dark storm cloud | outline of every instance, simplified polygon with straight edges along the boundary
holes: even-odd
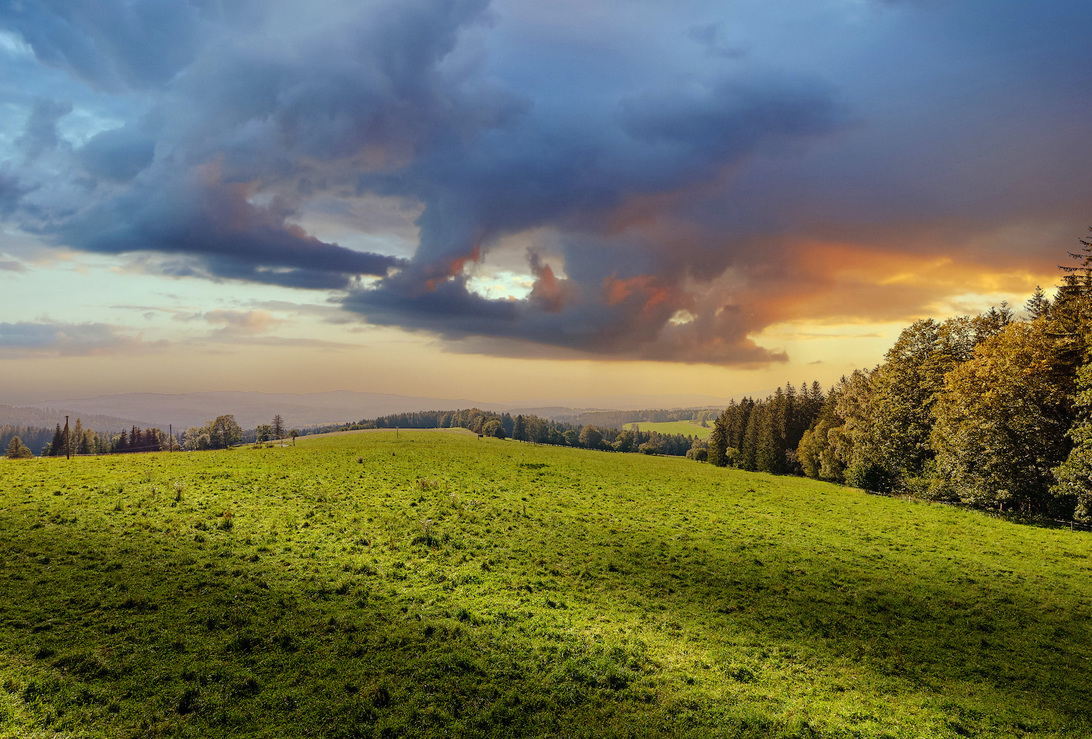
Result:
[[[834,102],[835,95],[822,85],[803,83],[784,85],[771,80],[761,87],[753,84],[745,87],[725,80],[715,84],[685,91],[673,90],[647,94],[625,101],[622,106],[622,119],[625,132],[641,143],[674,147],[690,155],[699,156],[716,165],[730,164],[754,150],[761,142],[781,136],[806,136],[833,130],[842,120],[842,112]],[[688,171],[696,169],[692,163]]]
[[[279,185],[330,169],[367,167],[371,151],[378,159],[411,157],[437,137],[471,135],[476,127],[501,115],[479,84],[461,93],[458,69],[445,76],[437,67],[454,47],[458,28],[481,17],[487,3],[477,0],[449,0],[445,2],[405,2],[378,7],[370,14],[356,10],[334,29],[296,36],[288,29],[269,28],[271,36],[285,35],[287,46],[274,55],[260,37],[220,47],[215,33],[203,54],[190,36],[196,12],[162,3],[142,13],[121,5],[108,7],[123,28],[103,36],[99,23],[77,10],[7,12],[44,62],[68,65],[77,75],[112,88],[122,83],[139,89],[171,79],[148,98],[155,102],[142,120],[97,134],[75,153],[79,164],[91,177],[130,185],[121,191],[106,189],[76,214],[47,202],[28,209],[26,227],[68,246],[104,253],[153,252],[190,256],[192,264],[171,263],[171,275],[199,275],[313,289],[344,289],[360,276],[381,276],[401,261],[388,256],[364,253],[315,239],[286,221],[295,214],[294,202],[277,194],[269,204],[254,204],[251,197],[284,189],[298,200],[301,190]],[[126,40],[146,24],[161,26],[178,21],[183,46],[167,60],[138,75],[149,40],[127,46]],[[42,102],[31,114],[22,146],[29,156],[56,142],[56,120],[68,110]],[[54,38],[27,30],[37,21],[42,28],[64,27],[66,33]]]
[[[387,167],[427,149],[444,137],[467,137],[509,115],[510,98],[467,76],[464,70],[443,66],[455,46],[460,28],[480,21],[488,4],[483,0],[408,1],[375,5],[371,12],[357,10],[333,27],[276,40],[284,45],[274,54],[265,45],[237,44],[203,56],[178,77],[177,98],[155,113],[190,159],[220,158],[235,177],[310,175],[307,163],[348,163],[355,167]]]
[[[149,87],[166,83],[192,60],[199,46],[202,27],[200,6],[210,7],[211,3],[187,2],[175,0],[151,0],[136,3],[125,0],[100,0],[94,3],[72,2],[25,2],[12,0],[0,4],[0,24],[19,33],[41,62],[64,69],[95,86],[115,91],[133,87]]]
[[[477,138],[472,146],[442,146],[422,153],[408,167],[389,174],[362,176],[360,187],[417,198],[426,204],[420,219],[420,245],[413,267],[368,289],[357,290],[344,304],[373,321],[431,330],[453,339],[472,334],[512,337],[596,353],[682,361],[754,361],[779,358],[746,342],[747,325],[708,318],[687,327],[668,324],[677,311],[690,306],[677,281],[701,266],[637,234],[623,239],[597,235],[612,228],[606,221],[634,196],[659,194],[712,181],[725,169],[737,165],[764,147],[831,133],[844,123],[846,115],[832,93],[822,85],[776,83],[757,89],[725,81],[680,92],[657,92],[627,98],[619,104],[611,120],[581,129],[543,130],[544,122],[529,118]],[[559,281],[533,257],[530,268],[537,280],[527,303],[517,306],[468,294],[461,272],[444,267],[474,261],[496,238],[540,226],[561,224],[575,231],[563,247],[568,280]],[[621,279],[637,280],[624,299],[605,305],[603,294]],[[427,272],[439,266],[444,283]],[[470,320],[465,308],[476,307]],[[571,304],[564,310],[563,292]]]
[[[0,215],[9,214],[16,210],[19,199],[29,191],[29,189],[21,185],[15,176],[11,175],[0,169]]]
[[[137,132],[121,128],[101,132],[89,140],[78,152],[80,160],[86,170],[93,176],[117,182],[127,182],[152,163],[154,157],[155,141]]]
[[[617,358],[752,363],[786,358],[752,340],[805,283],[833,317],[867,314],[871,306],[822,294],[814,276],[782,268],[813,240],[903,254],[902,270],[920,253],[974,255],[992,232],[1073,225],[1092,185],[1085,123],[1092,112],[1092,69],[1081,57],[1092,8],[1072,0],[1040,5],[877,0],[871,3],[800,3],[792,17],[761,2],[634,9],[628,22],[588,28],[597,16],[543,18],[542,6],[511,1],[492,9],[488,0],[407,0],[370,3],[210,2],[108,0],[95,4],[32,2],[0,4],[0,26],[20,35],[41,62],[99,90],[104,112],[76,146],[60,130],[89,119],[84,109],[46,95],[27,113],[14,165],[0,170],[0,214],[59,245],[129,257],[145,269],[171,275],[340,291],[343,309],[375,323],[429,332],[474,348],[511,340]],[[410,258],[364,253],[311,235],[298,226],[317,204],[378,195],[399,198],[418,214],[416,252]],[[548,232],[550,250],[531,244],[523,265],[531,289],[522,299],[491,300],[474,291],[474,278],[511,239]],[[369,237],[391,232],[379,221],[358,226]],[[833,269],[824,290],[840,290],[840,273]]]
[[[16,142],[26,158],[32,160],[37,158],[44,153],[53,150],[60,141],[57,131],[57,124],[59,119],[71,112],[72,106],[68,103],[47,99],[37,99],[34,104],[26,124],[23,134]]]
[[[154,170],[137,179],[128,192],[69,220],[57,234],[62,243],[100,253],[122,253],[147,251],[200,257],[210,276],[316,289],[344,289],[358,275],[383,275],[400,260],[379,255],[359,252],[313,238],[285,222],[292,209],[279,199],[262,208],[249,202],[247,185],[223,182],[215,166],[176,178]]]
[[[737,59],[744,57],[744,52],[740,49],[729,45],[725,38],[724,23],[717,21],[695,24],[687,30],[687,37],[701,45],[709,55],[722,58]]]

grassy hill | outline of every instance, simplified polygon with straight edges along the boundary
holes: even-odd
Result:
[[[651,422],[627,423],[624,428],[631,429],[636,425],[644,432],[655,431],[662,434],[681,434],[689,436],[695,436],[702,439],[708,439],[712,432],[712,426],[704,427],[697,423],[686,421],[676,421],[672,422]]]
[[[300,439],[297,447],[0,463],[0,737],[482,737],[1086,737],[1091,735],[1092,535],[1022,526],[957,509],[875,497],[817,482],[722,470],[684,460],[544,447],[456,434],[401,431]]]

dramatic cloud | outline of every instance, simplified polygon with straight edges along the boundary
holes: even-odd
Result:
[[[94,136],[79,151],[80,162],[90,175],[118,182],[128,182],[151,164],[154,158],[155,143],[152,139],[122,128],[106,130]]]
[[[28,2],[8,2],[0,6],[0,22],[20,35],[43,63],[63,68],[94,86],[114,91],[151,87],[167,83],[194,58],[202,31],[201,8],[212,8],[208,3],[162,0],[134,3],[123,0],[106,0],[92,4],[64,4]]]
[[[753,338],[774,323],[799,319],[911,318],[966,291],[965,274],[988,271],[1014,290],[1039,278],[1083,230],[1092,175],[1086,123],[1092,113],[1092,69],[1081,56],[1092,7],[1074,0],[1051,3],[1050,13],[1030,4],[899,2],[733,3],[550,5],[513,0],[328,0],[305,10],[290,0],[229,3],[109,0],[94,5],[27,2],[0,5],[0,25],[33,93],[4,90],[23,123],[0,141],[0,218],[49,244],[126,258],[151,274],[321,290],[349,316],[442,337],[456,350],[753,365],[786,359],[779,347],[761,347]],[[478,277],[503,271],[529,287],[498,298]],[[225,317],[222,331],[248,330]]]
[[[263,207],[250,202],[251,187],[248,183],[225,182],[220,167],[210,165],[181,172],[154,170],[137,177],[132,188],[65,221],[52,232],[60,243],[102,253],[120,253],[146,251],[199,256],[210,276],[298,287],[344,289],[359,275],[383,275],[400,260],[380,255],[362,253],[317,240],[286,221],[293,213],[289,203],[277,197]]]

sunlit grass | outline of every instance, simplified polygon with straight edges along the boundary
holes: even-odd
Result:
[[[822,483],[718,469],[684,460],[545,447],[453,434],[401,431],[300,440],[297,447],[0,463],[0,736],[267,736],[1076,737],[1092,736],[1092,666],[1086,650],[1092,636],[1092,535],[1022,526],[965,511],[876,497]]]

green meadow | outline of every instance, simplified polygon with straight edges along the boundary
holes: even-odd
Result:
[[[625,428],[632,429],[635,425],[645,432],[654,431],[663,434],[680,434],[690,436],[695,436],[702,439],[708,439],[712,432],[712,425],[705,427],[690,421],[676,421],[672,422],[645,422],[625,424]]]
[[[446,432],[400,432],[301,438],[296,447],[0,462],[0,737],[832,737],[1092,737],[1092,534],[1022,525],[955,508],[877,497],[815,481],[719,469],[686,460],[547,447]]]

